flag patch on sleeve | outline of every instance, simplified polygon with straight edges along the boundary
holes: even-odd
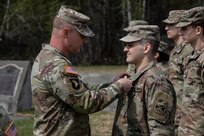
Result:
[[[11,122],[5,132],[6,136],[17,136],[17,129],[14,123],[12,122]]]
[[[69,65],[65,65],[64,68],[65,74],[71,74],[78,75],[78,71],[77,73],[76,68],[68,66]]]

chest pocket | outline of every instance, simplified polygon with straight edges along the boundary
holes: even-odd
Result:
[[[185,70],[184,76],[186,83],[190,85],[197,85],[202,84],[201,75],[201,68],[199,64],[200,63],[191,63],[193,64],[189,64],[189,67],[188,65],[186,72]]]

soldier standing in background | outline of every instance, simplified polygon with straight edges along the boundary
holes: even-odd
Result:
[[[78,73],[73,67],[71,63],[67,58],[70,55],[78,53],[83,45],[87,42],[88,38],[94,36],[94,34],[87,25],[90,18],[74,10],[70,9],[62,5],[53,21],[53,28],[50,43],[44,45],[44,46],[36,58],[32,67],[31,82],[33,102],[35,109],[34,122],[34,126],[33,130],[34,136],[90,136],[91,134],[89,122],[89,113],[93,113],[101,110],[108,106],[111,102],[115,100],[119,94],[129,91],[132,86],[132,82],[128,79],[124,77],[110,84],[94,87],[89,86],[82,81]]]
[[[190,43],[194,50],[192,54],[190,56],[189,55],[185,61],[184,84],[183,86],[182,109],[183,114],[182,114],[178,130],[178,135],[181,136],[203,136],[204,134],[203,129],[204,131],[204,124],[203,126],[204,118],[204,7],[196,7],[186,11],[180,21],[176,26],[181,28],[181,30],[180,34],[183,38],[185,42]]]
[[[179,34],[180,30],[181,29],[174,26],[180,21],[181,17],[185,10],[172,10],[174,11],[170,11],[169,14],[168,18],[163,21],[166,25],[165,29],[167,32],[167,37],[174,42],[174,47],[170,54],[169,63],[168,75],[169,79],[173,84],[177,95],[177,108],[175,122],[176,133],[177,135],[177,130],[182,113],[181,108],[182,97],[183,91],[183,86],[184,78],[183,80],[184,70],[184,60],[187,56],[191,54],[193,49],[192,48],[190,45],[185,43],[183,39]]]
[[[156,67],[155,59],[155,55],[157,51],[159,44],[159,27],[154,25],[139,25],[126,36],[120,39],[121,41],[125,42],[125,46],[124,51],[127,56],[126,60],[128,64],[134,64],[137,72],[130,77],[133,82],[133,87],[127,95],[128,99],[127,107],[126,111],[123,116],[116,117],[115,115],[112,134],[114,136],[134,136],[143,135],[147,136],[152,135],[163,135],[174,136],[174,120],[176,108],[176,96],[175,91],[171,82],[161,74],[161,69]],[[118,124],[122,118],[127,118],[127,131],[121,130]]]
[[[160,41],[158,49],[155,56],[155,59],[157,63],[156,65],[159,69],[160,67],[162,71],[164,75],[164,76],[168,77],[168,67],[169,55],[171,50],[170,45],[165,42],[161,41]]]
[[[14,123],[9,117],[7,113],[3,107],[1,105],[0,107],[0,136],[17,136],[17,131],[16,127]]]

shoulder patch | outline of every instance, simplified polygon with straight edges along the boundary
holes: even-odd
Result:
[[[6,135],[9,136],[16,136],[17,134],[17,130],[15,124],[12,122],[11,122],[5,132]]]
[[[155,94],[154,95],[153,99],[151,101],[151,106],[150,106],[148,114],[153,118],[156,120],[161,121],[159,122],[163,122],[165,123],[168,119],[168,112],[171,110],[173,99],[170,95],[160,90],[157,90]]]
[[[64,67],[64,73],[67,74],[78,75],[78,71],[77,73],[76,68],[66,65]]]

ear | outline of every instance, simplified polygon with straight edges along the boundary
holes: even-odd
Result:
[[[68,34],[69,30],[70,29],[64,28],[63,31],[63,37],[66,38],[67,38],[69,33]]]
[[[156,52],[155,56],[153,57],[156,59],[160,58],[159,57],[159,52]]]
[[[145,54],[149,52],[151,48],[151,47],[150,43],[145,43],[143,50],[144,48],[144,52]]]
[[[203,33],[203,28],[201,26],[197,26],[196,29],[196,34],[198,35]]]

